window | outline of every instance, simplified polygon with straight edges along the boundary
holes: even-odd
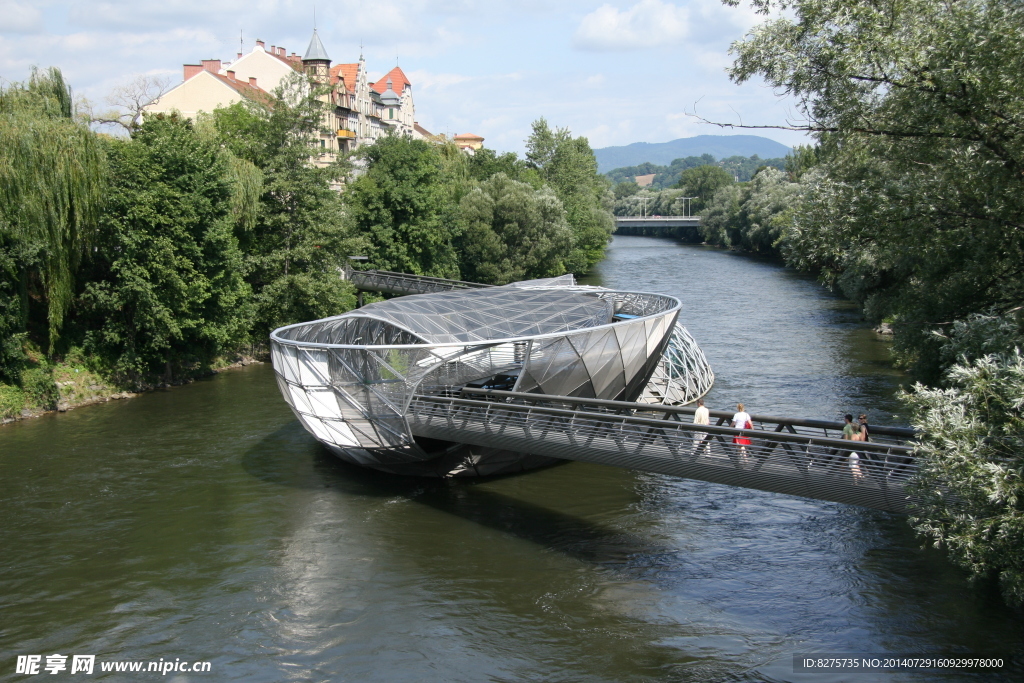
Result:
[[[325,148],[326,146],[326,141],[322,139],[320,141],[320,145],[321,149]]]
[[[389,119],[394,119],[394,110],[393,108],[389,108]]]

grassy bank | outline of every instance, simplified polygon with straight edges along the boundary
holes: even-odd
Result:
[[[60,362],[51,363],[30,353],[28,366],[22,371],[20,385],[0,383],[0,425],[54,411],[62,412],[86,405],[130,398],[153,389],[190,383],[197,379],[228,369],[263,361],[248,355],[235,354],[219,357],[212,364],[192,368],[186,373],[166,381],[156,378],[147,381],[127,383],[114,381],[109,373],[91,363],[89,358],[73,355]]]

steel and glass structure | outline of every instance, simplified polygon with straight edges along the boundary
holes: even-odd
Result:
[[[701,350],[679,322],[680,300],[666,295],[576,286],[571,276],[494,287],[462,289],[402,297],[368,305],[339,316],[280,328],[271,334],[273,364],[281,392],[305,428],[343,460],[392,472],[438,476],[495,474],[550,463],[549,456],[434,439],[415,434],[410,417],[416,396],[457,396],[465,389],[492,389],[560,396],[676,404],[691,402],[708,391],[715,378]]]

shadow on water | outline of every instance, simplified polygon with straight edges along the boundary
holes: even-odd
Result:
[[[487,489],[489,483],[531,475],[533,472],[469,479],[436,479],[399,476],[345,463],[315,441],[296,420],[275,431],[247,450],[242,457],[242,467],[252,476],[271,484],[302,489],[333,489],[344,495],[357,495],[385,499],[401,498],[533,543],[539,546],[588,563],[606,565],[622,564],[631,556],[638,554],[660,554],[666,551],[635,534],[626,533],[582,518]]]

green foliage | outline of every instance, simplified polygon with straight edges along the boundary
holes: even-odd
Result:
[[[785,230],[782,247],[790,264],[820,272],[822,279],[861,303],[870,319],[893,319],[897,357],[927,381],[947,384],[946,389],[930,389],[920,384],[908,399],[923,433],[917,450],[923,469],[915,491],[925,499],[912,520],[919,533],[948,549],[950,556],[976,576],[998,576],[1008,602],[1024,604],[1024,420],[1024,362],[1018,348],[1022,327],[1016,317],[1024,292],[1024,92],[1024,5],[996,0],[941,3],[925,0],[882,3],[847,0],[753,1],[761,11],[784,10],[735,46],[734,80],[763,77],[771,87],[795,97],[819,143],[814,166],[804,150],[795,153],[789,171],[799,176],[804,195]]]
[[[683,171],[680,177],[679,186],[687,197],[693,197],[689,205],[689,215],[700,215],[719,189],[734,182],[733,176],[719,166],[713,165],[702,165]]]
[[[22,273],[31,261],[31,254],[25,254],[25,242],[0,231],[0,382],[14,383],[26,358],[21,347],[26,335],[24,314],[27,307],[22,301],[23,287]]]
[[[777,256],[786,251],[787,231],[793,222],[804,190],[798,183],[789,182],[787,174],[773,167],[769,167],[756,174],[750,182],[739,185],[723,185],[716,192],[703,214],[700,228],[706,242],[720,246],[739,246],[748,251]]]
[[[459,155],[466,160],[469,176],[478,181],[485,181],[498,173],[502,173],[509,178],[539,186],[540,182],[540,176],[534,172],[524,160],[519,159],[516,154],[510,152],[499,155],[486,147],[476,151],[471,155],[464,154],[456,149]],[[449,146],[454,148],[454,144]]]
[[[631,182],[637,176],[656,174],[649,189],[656,191],[678,186],[682,173],[687,170],[701,166],[716,165],[723,169],[732,178],[741,182],[750,181],[758,168],[766,166],[783,169],[786,162],[784,158],[761,159],[757,154],[750,157],[736,156],[728,157],[717,161],[713,155],[704,154],[700,156],[691,156],[673,160],[669,166],[658,165],[648,162],[635,166],[617,168],[604,174],[614,183]]]
[[[16,417],[25,406],[25,395],[23,390],[17,386],[0,383],[0,419]]]
[[[912,490],[923,499],[910,519],[916,530],[939,547],[945,547],[953,560],[977,577],[997,577],[1008,603],[1024,604],[1024,359],[1018,351],[1002,356],[988,355],[972,363],[953,365],[948,374],[949,389],[929,389],[919,384],[905,399],[915,411],[915,425],[923,432],[915,451],[922,468]]]
[[[741,200],[743,193],[740,185],[728,185],[716,192],[711,201],[705,209],[701,218],[700,231],[706,243],[727,248],[741,242]]]
[[[218,352],[243,338],[248,320],[248,288],[242,279],[242,259],[233,231],[231,174],[228,159],[216,144],[200,139],[188,121],[173,116],[148,118],[130,141],[112,140],[107,144],[111,170],[108,204],[96,240],[97,251],[89,258],[89,280],[84,287],[82,317],[87,349],[105,359],[118,376],[136,382],[149,375],[208,361]]]
[[[570,256],[573,245],[573,234],[567,223],[561,202],[547,186],[537,191],[528,184],[509,179],[504,173],[497,173],[464,196],[461,202],[461,212],[466,229],[460,240],[461,270],[463,277],[472,281],[500,284],[521,280],[557,276],[566,272],[565,262]]]
[[[947,367],[957,363],[968,364],[989,355],[1005,354],[1008,349],[1024,348],[1024,317],[1019,309],[1001,315],[990,312],[986,314],[981,313],[971,314],[965,319],[954,321],[946,335],[938,330],[933,331],[934,341],[938,346],[938,355],[942,364]]]
[[[1005,312],[1024,300],[1024,230],[1024,126],[1024,85],[1018,75],[1024,70],[1024,6],[992,0],[946,3],[917,0],[886,4],[831,0],[799,0],[783,15],[758,27],[736,47],[737,60],[731,75],[738,81],[763,76],[773,88],[795,95],[820,142],[821,176],[809,188],[804,205],[795,215],[788,256],[794,265],[820,271],[825,281],[862,303],[871,319],[893,318],[898,356],[922,378],[937,382],[950,359],[941,357],[942,341],[932,332],[980,311]],[[759,2],[766,9],[777,4]]]
[[[616,200],[620,200],[638,193],[641,189],[633,180],[618,182],[613,188],[613,193]]]
[[[50,369],[44,365],[27,369],[21,373],[21,386],[24,397],[31,405],[47,409],[54,409],[59,399],[59,394]]]
[[[319,135],[324,106],[320,91],[297,74],[275,91],[276,103],[271,109],[247,100],[213,112],[214,135],[233,153],[230,176],[234,181],[232,209],[236,231],[244,257],[243,273],[255,296],[251,339],[261,343],[275,327],[305,320],[310,312],[317,311],[316,317],[339,314],[354,305],[351,285],[338,277],[349,255],[363,251],[363,245],[353,238],[345,224],[342,200],[335,188],[349,170],[348,163],[312,164],[310,141]],[[302,295],[311,297],[306,304],[301,301]]]
[[[294,322],[312,320],[336,315],[354,308],[356,304],[355,293],[350,284],[337,277],[337,273],[321,273],[313,272],[296,272],[278,277],[261,289],[256,298],[257,309],[261,311],[260,328],[272,330]]]
[[[684,191],[677,189],[670,189],[658,191],[652,191],[645,188],[633,194],[615,201],[613,205],[613,214],[619,216],[631,216],[636,215],[659,216],[683,215],[687,209],[687,203],[681,198],[686,196]]]
[[[458,226],[452,224],[453,204],[458,194],[445,187],[449,180],[442,171],[442,157],[437,147],[428,142],[390,134],[361,151],[367,165],[366,171],[351,183],[344,194],[351,220],[356,230],[368,243],[369,262],[374,268],[441,277],[458,277],[458,259],[453,242],[458,233]],[[459,164],[451,163],[450,169],[459,169]]]
[[[73,119],[71,93],[59,70],[54,68],[44,73],[34,70],[27,84],[13,84],[0,90],[0,200],[0,237],[38,245],[39,263],[23,263],[17,275],[22,289],[26,291],[35,276],[41,280],[47,305],[49,345],[52,351],[65,316],[71,304],[74,286],[73,279],[82,251],[96,223],[103,200],[104,158],[96,137],[88,128]],[[24,309],[29,303],[28,296],[21,296],[20,306]],[[23,309],[22,321],[28,317]]]
[[[807,172],[819,164],[819,151],[816,146],[808,145],[797,145],[793,147],[793,152],[785,158],[784,169],[788,175],[790,181],[796,182],[800,180],[806,172]]]
[[[613,199],[608,180],[597,173],[597,163],[588,141],[584,137],[573,138],[567,128],[552,130],[543,117],[532,124],[532,133],[526,142],[528,162],[552,188],[565,208],[567,219],[574,236],[574,248],[564,264],[569,271],[579,274],[586,273],[601,259],[615,226],[611,211]]]

